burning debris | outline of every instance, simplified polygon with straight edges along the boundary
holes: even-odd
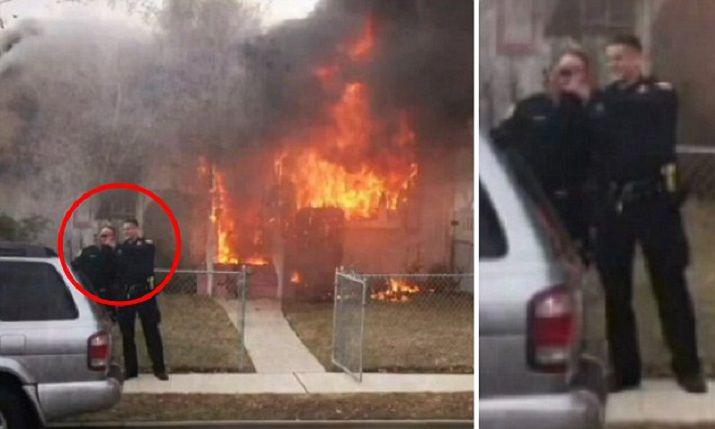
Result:
[[[410,300],[413,295],[425,292],[418,284],[412,284],[406,280],[400,279],[389,279],[385,290],[376,292],[371,294],[371,299],[379,301],[390,302],[406,302]]]

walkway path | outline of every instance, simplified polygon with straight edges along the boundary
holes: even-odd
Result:
[[[466,392],[473,390],[474,376],[470,374],[391,374],[367,373],[363,374],[363,382],[359,383],[343,373],[324,373],[255,374],[170,374],[170,381],[160,381],[150,374],[140,374],[139,378],[127,380],[124,384],[124,394],[145,393],[159,394],[166,393],[191,394],[257,394],[261,393],[280,394],[298,394],[363,393]]]
[[[709,381],[708,386],[709,390],[708,394],[689,394],[680,389],[675,382],[669,379],[661,379],[657,380],[646,380],[639,390],[627,391],[609,395],[606,416],[607,423],[614,424],[630,424],[648,422],[663,424],[674,424],[715,423],[715,381]]]
[[[256,299],[248,301],[246,305],[245,346],[257,373],[262,374],[319,373],[324,373],[325,369],[303,344],[289,325],[281,310],[280,301],[269,299]],[[237,327],[237,310],[238,302],[234,300],[216,300],[226,311],[233,324]]]

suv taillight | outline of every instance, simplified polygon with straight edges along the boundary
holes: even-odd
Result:
[[[534,369],[546,372],[565,372],[568,368],[568,364],[579,337],[579,312],[577,300],[574,290],[564,285],[557,285],[537,294],[530,301],[528,307],[528,363]]]
[[[111,338],[109,334],[101,330],[100,332],[96,333],[89,337],[88,342],[88,367],[92,370],[103,370],[107,368],[111,357]]]

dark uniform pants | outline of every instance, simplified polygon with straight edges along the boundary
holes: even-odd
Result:
[[[153,298],[149,300],[136,305],[131,306],[119,307],[118,312],[118,321],[122,335],[123,343],[123,351],[125,370],[125,374],[136,374],[138,371],[137,354],[135,340],[135,322],[137,313],[140,319],[146,342],[147,349],[152,363],[153,371],[156,373],[165,372],[162,341],[159,329],[160,317],[157,301]]]
[[[612,205],[603,205],[597,218],[596,264],[605,290],[607,329],[610,353],[616,383],[639,383],[641,375],[641,364],[638,346],[635,316],[632,306],[632,277],[635,243],[639,241],[645,257],[659,311],[663,333],[672,353],[672,369],[676,374],[689,375],[700,371],[696,340],[694,314],[684,274],[688,261],[688,246],[679,209],[668,195],[662,194],[626,206],[620,214]]]
[[[592,249],[592,245],[589,232],[590,223],[591,203],[583,193],[573,193],[563,196],[559,196],[552,192],[551,195],[551,200],[569,235],[577,244],[582,252],[589,253]]]

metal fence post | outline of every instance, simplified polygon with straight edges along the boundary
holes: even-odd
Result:
[[[337,322],[336,320],[337,316],[338,296],[338,286],[340,270],[339,268],[335,268],[334,289],[334,293],[333,320],[332,333],[331,356],[331,361],[334,362],[336,361],[335,357],[336,343],[336,326]]]
[[[239,340],[240,344],[239,349],[239,371],[243,369],[243,352],[245,349],[245,327],[246,311],[247,291],[249,283],[248,273],[244,264],[241,269],[241,277],[239,280],[241,284],[240,289],[238,292],[240,312],[240,320],[237,321],[240,327],[240,333]]]
[[[361,315],[360,320],[361,326],[360,326],[359,349],[359,368],[358,381],[362,382],[364,362],[364,334],[365,316],[366,302],[367,280],[365,277],[359,277],[361,280],[362,288],[362,292]]]

